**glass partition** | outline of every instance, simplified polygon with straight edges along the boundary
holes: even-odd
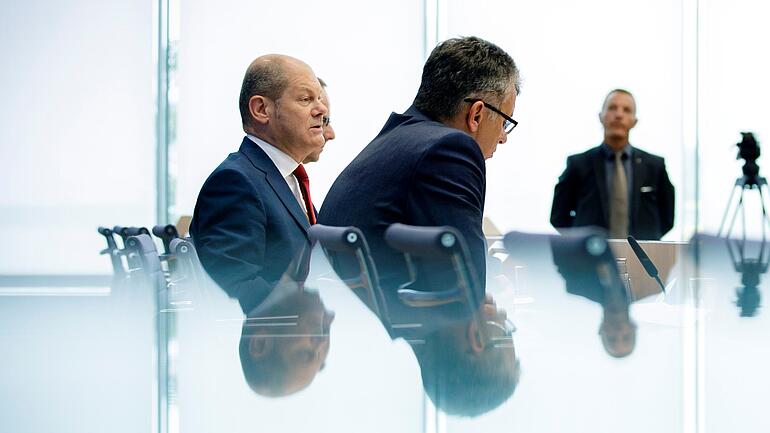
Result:
[[[770,420],[762,411],[769,376],[762,371],[770,358],[764,338],[770,328],[764,309],[770,248],[762,241],[762,211],[757,190],[734,185],[745,174],[735,157],[742,132],[751,131],[762,146],[767,137],[768,108],[760,102],[770,89],[761,74],[770,64],[762,43],[770,38],[765,21],[770,7],[749,1],[687,0],[638,3],[595,0],[586,5],[560,0],[536,3],[489,1],[476,4],[454,0],[398,1],[362,4],[346,2],[168,2],[170,20],[169,179],[156,179],[155,119],[157,79],[153,41],[162,30],[152,5],[85,1],[8,2],[0,4],[0,50],[7,61],[2,71],[0,234],[5,243],[0,256],[0,431],[248,432],[253,431],[397,431],[402,432],[548,431],[643,432],[768,431]],[[522,71],[523,84],[513,117],[521,123],[487,164],[486,214],[503,234],[512,230],[542,234],[489,238],[487,307],[495,317],[483,321],[456,304],[432,309],[394,290],[385,293],[337,276],[327,253],[316,247],[304,285],[276,288],[269,303],[246,313],[204,274],[189,242],[165,252],[157,238],[141,250],[115,246],[123,274],[111,276],[110,256],[97,254],[106,246],[98,225],[154,225],[158,185],[167,180],[171,219],[191,214],[203,180],[243,139],[237,100],[245,68],[257,55],[283,52],[305,61],[327,82],[336,137],[308,170],[317,206],[338,174],[378,132],[391,112],[403,112],[413,100],[425,58],[435,42],[458,35],[479,35],[509,51]],[[630,143],[663,157],[677,193],[676,225],[663,241],[642,244],[661,274],[660,288],[625,242],[610,242],[598,258],[554,244],[549,218],[553,188],[568,156],[600,144],[603,135],[598,115],[607,91],[620,86],[636,96],[639,120]],[[449,392],[436,377],[443,365],[432,350],[453,360],[473,354],[481,342],[500,362],[454,371]],[[695,229],[714,235],[743,191],[745,216],[738,212],[732,241],[707,236],[688,242]],[[265,366],[255,362],[268,343],[257,334],[287,345],[287,357]],[[446,328],[463,344],[435,337]],[[474,380],[497,378],[475,388]],[[259,373],[272,385],[259,385]],[[743,226],[751,241],[742,243]]]
[[[700,1],[698,122],[700,178],[699,201],[702,231],[717,233],[725,213],[729,214],[723,228],[723,234],[729,230],[741,188],[735,188],[735,184],[744,174],[742,169],[745,159],[736,160],[740,149],[735,145],[743,140],[740,132],[753,132],[761,147],[770,137],[770,108],[762,102],[761,96],[770,93],[770,85],[761,77],[770,65],[770,57],[764,53],[764,43],[770,36],[770,31],[765,24],[770,8],[767,4],[743,1],[729,4],[712,0]],[[761,235],[762,212],[758,192],[754,190],[745,192],[745,225],[748,235],[755,238]],[[761,155],[757,162],[760,168],[759,175],[766,176],[767,166]],[[740,215],[733,226],[739,235],[744,224]],[[728,210],[728,202],[732,192],[735,196],[732,205]],[[764,187],[765,199],[769,192]]]
[[[153,25],[151,3],[140,7],[123,2],[106,4],[94,1],[63,2],[7,1],[0,5],[0,50],[5,60],[0,76],[3,99],[0,109],[0,140],[4,154],[0,162],[0,235],[4,243],[0,255],[0,274],[107,274],[110,265],[92,253],[105,247],[95,230],[100,225],[145,225],[154,223],[155,165],[154,150]]]
[[[601,144],[603,137],[599,116],[605,96],[612,89],[625,88],[636,97],[638,124],[631,132],[631,144],[665,158],[666,167],[677,194],[675,226],[665,239],[683,240],[684,153],[683,138],[683,81],[691,78],[683,75],[685,53],[682,3],[663,0],[641,3],[598,0],[589,5],[567,1],[529,2],[488,1],[478,5],[478,11],[469,14],[466,1],[443,1],[445,21],[443,36],[476,35],[494,42],[510,53],[521,70],[523,84],[514,113],[520,124],[487,164],[487,193],[486,214],[504,232],[510,230],[553,231],[549,221],[554,184],[565,167],[566,157]],[[526,211],[520,206],[527,202]]]
[[[770,11],[770,5],[745,1],[731,3],[715,0],[702,0],[700,4],[699,48],[699,160],[701,177],[699,200],[702,231],[716,234],[722,224],[722,235],[732,229],[732,237],[740,239],[744,231],[749,238],[761,239],[766,228],[758,190],[735,185],[747,173],[742,169],[747,157],[751,160],[752,146],[746,141],[742,150],[735,145],[743,140],[740,132],[752,132],[761,149],[766,152],[770,133],[770,107],[763,103],[763,95],[770,94],[770,84],[763,76],[770,66],[770,59],[765,48],[770,32],[766,24]],[[766,288],[768,251],[765,242],[744,245],[734,241],[729,248],[723,243],[718,251],[704,257],[703,303],[706,310],[703,323],[699,388],[702,400],[700,421],[705,431],[736,430],[758,432],[770,429],[770,421],[763,413],[762,396],[770,383],[770,376],[760,371],[770,358],[767,345],[759,343],[770,325],[765,307],[768,294]],[[760,178],[768,173],[766,153],[757,159]],[[728,279],[711,279],[719,269],[732,274]],[[732,223],[741,192],[744,198],[743,209]],[[768,189],[763,186],[764,205],[768,207]],[[736,160],[740,149],[744,158]],[[730,195],[734,198],[728,207]]]
[[[0,73],[0,235],[0,407],[0,432],[25,432],[150,431],[153,427],[153,292],[109,287],[110,259],[97,253],[106,247],[105,239],[96,232],[99,225],[152,225],[155,209],[153,2],[132,2],[8,0],[0,3],[0,53],[4,61]]]
[[[237,150],[244,135],[238,109],[238,97],[244,73],[252,60],[262,54],[279,53],[290,55],[308,63],[326,83],[332,107],[331,114],[337,138],[326,147],[320,161],[308,167],[313,200],[319,205],[336,176],[379,131],[392,111],[403,112],[411,103],[418,86],[423,62],[424,13],[421,2],[401,0],[393,2],[371,3],[354,5],[344,2],[330,2],[321,6],[308,1],[270,2],[234,1],[223,7],[200,1],[185,2],[179,9],[180,23],[178,94],[176,205],[173,215],[191,215],[197,195],[206,177],[229,153]]]

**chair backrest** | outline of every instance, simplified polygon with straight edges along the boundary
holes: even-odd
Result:
[[[352,289],[364,289],[373,311],[384,320],[390,321],[386,303],[379,284],[379,278],[376,266],[372,258],[368,244],[362,232],[357,227],[338,227],[315,224],[309,228],[309,235],[312,242],[320,245],[333,268],[346,285]]]
[[[462,234],[454,228],[449,226],[431,227],[412,226],[398,223],[390,226],[385,232],[385,240],[388,245],[404,254],[411,281],[401,285],[398,291],[400,300],[409,306],[418,307],[428,307],[457,302],[465,303],[472,313],[484,299],[480,299],[478,294],[482,292],[478,277]],[[449,262],[456,276],[457,286],[449,289],[428,291],[419,289],[415,285],[418,281],[420,271],[412,258],[443,259]]]
[[[630,296],[625,285],[621,279],[615,258],[607,240],[605,231],[590,227],[569,229],[561,234],[548,237],[554,262],[559,272],[565,279],[568,285],[568,292],[571,284],[577,286],[589,286],[600,288],[604,294],[601,298],[621,300],[626,303],[630,301]],[[504,245],[511,254],[521,255],[529,242],[532,238],[544,236],[515,232],[510,232],[504,236]]]
[[[130,268],[129,273],[130,278],[145,283],[150,287],[157,291],[162,290],[166,288],[166,278],[162,268],[160,258],[154,242],[149,234],[143,233],[127,237],[125,250]]]
[[[108,247],[100,252],[101,255],[109,255],[113,271],[113,278],[117,281],[121,280],[125,278],[126,272],[121,257],[121,251],[118,247],[112,229],[104,227],[99,227],[98,232],[105,237]]]
[[[175,226],[171,224],[165,225],[157,225],[153,227],[152,232],[154,235],[162,240],[164,247],[164,252],[169,255],[171,252],[170,244],[172,240],[179,238],[179,235]]]
[[[181,281],[185,280],[189,281],[190,285],[199,285],[203,280],[203,270],[198,258],[195,248],[192,242],[189,238],[177,238],[171,240],[169,244],[169,254],[175,259],[175,265],[171,274],[172,281]]]

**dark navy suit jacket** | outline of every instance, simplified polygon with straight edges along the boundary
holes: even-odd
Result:
[[[432,120],[412,106],[403,114],[392,114],[379,134],[341,173],[326,196],[319,214],[319,223],[335,226],[355,226],[362,230],[369,243],[374,261],[378,269],[383,290],[391,290],[408,279],[403,256],[386,245],[383,240],[385,230],[394,223],[422,226],[452,226],[459,230],[467,242],[482,289],[485,278],[486,243],[482,230],[482,220],[485,192],[485,161],[477,142],[466,133]],[[454,284],[454,274],[443,264],[444,272],[423,272],[421,289],[448,289],[447,284]],[[467,306],[456,305],[459,312],[469,311]]]
[[[198,196],[190,229],[201,263],[213,280],[231,296],[238,299],[244,312],[248,313],[266,297],[287,269],[293,258],[309,243],[307,231],[309,223],[305,214],[272,160],[253,142],[246,136],[237,152],[230,154],[212,173],[205,182]]]
[[[601,145],[582,153],[568,157],[567,166],[555,187],[550,222],[556,228],[587,226],[598,226],[607,229],[609,224],[609,194],[607,186],[606,167]],[[658,240],[674,226],[674,189],[666,172],[664,159],[633,147],[631,156],[632,170],[632,177],[629,217],[629,235],[645,240]]]

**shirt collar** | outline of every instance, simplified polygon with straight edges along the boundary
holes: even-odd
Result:
[[[607,159],[614,159],[615,152],[611,149],[609,147],[606,143],[602,143],[601,148],[604,155]],[[629,142],[624,148],[621,152],[623,153],[622,158],[625,159],[630,159],[632,151],[632,146]]]
[[[291,157],[274,146],[257,137],[247,133],[247,137],[263,150],[275,165],[283,177],[286,178],[292,174],[299,164]]]

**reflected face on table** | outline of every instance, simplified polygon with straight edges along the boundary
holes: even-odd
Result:
[[[511,335],[513,328],[507,320],[505,311],[498,308],[489,296],[471,318],[454,326],[442,329],[427,337],[424,344],[412,346],[420,366],[424,390],[436,407],[447,414],[474,417],[486,413],[507,401],[513,393],[518,383],[520,369]]]
[[[607,353],[614,357],[620,358],[630,355],[633,351],[635,347],[637,326],[629,318],[627,314],[618,313],[606,314],[600,326],[599,333],[601,337],[602,343]]]
[[[334,317],[334,313],[326,309],[317,294],[302,293],[299,297],[292,298],[288,305],[281,305],[279,309],[269,312],[258,317],[249,317],[244,325],[244,333],[241,344],[241,359],[244,375],[249,385],[256,393],[264,396],[275,397],[293,394],[309,386],[319,371],[323,370],[330,347],[330,330]]]
[[[334,318],[334,313],[325,309],[314,311],[299,318],[298,335],[276,341],[276,350],[287,369],[287,381],[285,391],[290,394],[303,389],[309,385],[319,371],[323,370],[330,347],[330,339],[329,330]]]

